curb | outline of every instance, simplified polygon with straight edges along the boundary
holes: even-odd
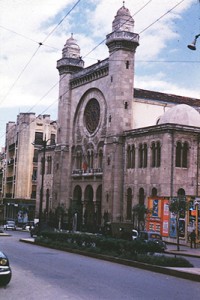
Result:
[[[0,237],[3,236],[11,236],[11,234],[4,233],[0,233]]]
[[[200,282],[200,274],[197,274],[190,272],[185,271],[185,267],[184,270],[179,270],[175,268],[167,267],[163,267],[154,265],[150,265],[145,263],[142,263],[114,257],[93,253],[91,253],[75,249],[64,249],[66,250],[59,249],[52,247],[46,247],[48,246],[38,244],[33,241],[29,240],[21,239],[18,241],[31,244],[44,247],[58,250],[81,255],[97,259],[99,259],[111,262],[120,264],[145,270],[152,271],[157,273],[161,273],[167,275],[181,278],[189,280],[194,281]]]
[[[181,256],[179,255],[184,256],[197,258],[200,258],[200,255],[188,253],[180,251],[174,250],[175,251],[172,250],[170,251],[165,251],[166,254],[176,255],[174,256],[178,255]]]

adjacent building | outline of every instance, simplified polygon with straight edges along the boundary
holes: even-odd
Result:
[[[43,142],[45,139],[49,139],[49,143],[55,144],[56,134],[56,122],[50,120],[50,115],[40,115],[36,117],[35,113],[20,113],[17,117],[17,121],[7,123],[6,130],[6,134],[5,153],[3,154],[1,170],[3,171],[2,194],[4,209],[4,219],[13,219],[18,221],[18,223],[25,223],[28,219],[32,221],[35,216],[35,208],[37,187],[38,165],[38,152],[43,146]]]

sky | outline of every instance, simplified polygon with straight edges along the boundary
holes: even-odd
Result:
[[[5,139],[6,123],[10,121],[16,122],[18,113],[33,112],[37,115],[42,114],[50,114],[52,120],[57,120],[58,90],[59,75],[55,64],[62,56],[62,49],[67,39],[73,34],[81,50],[81,55],[86,67],[108,57],[108,49],[105,43],[106,35],[112,32],[112,22],[117,11],[123,5],[123,1],[118,0],[0,0],[0,148],[4,147]],[[135,56],[135,88],[145,89],[196,98],[200,98],[200,37],[197,41],[197,51],[191,51],[187,47],[194,39],[195,35],[200,34],[200,0],[126,0],[124,6],[128,8],[135,21],[134,32],[140,34],[140,43]]]

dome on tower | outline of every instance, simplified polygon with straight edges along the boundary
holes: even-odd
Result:
[[[128,15],[130,18],[131,15],[129,9],[125,8],[125,6],[122,6],[117,12],[117,16]]]
[[[123,31],[134,32],[134,21],[130,13],[129,9],[128,9],[123,5],[117,12],[117,13],[112,24],[112,30],[115,31]]]
[[[173,107],[168,110],[163,114],[158,122],[158,124],[172,123],[177,124],[189,126],[200,127],[200,116],[199,112],[192,107],[188,105],[184,104],[180,104]]]
[[[67,57],[65,58],[80,58],[80,48],[77,43],[77,42],[73,37],[73,33],[69,39],[67,39],[67,40],[62,51],[63,57],[63,58]]]

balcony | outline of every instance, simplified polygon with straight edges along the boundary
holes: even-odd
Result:
[[[89,168],[86,170],[80,169],[76,169],[72,171],[72,177],[81,177],[79,176],[83,177],[98,176],[103,174],[103,169],[101,168]]]
[[[15,176],[10,176],[6,178],[7,183],[12,182],[15,180]]]

